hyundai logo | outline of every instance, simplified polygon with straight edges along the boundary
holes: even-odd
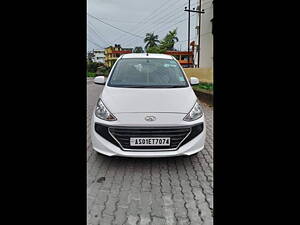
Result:
[[[156,120],[156,117],[154,116],[146,116],[145,119],[146,121],[151,122]]]

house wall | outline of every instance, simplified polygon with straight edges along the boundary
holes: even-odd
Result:
[[[213,79],[212,68],[184,68],[184,70],[188,78],[193,77],[199,78],[200,82],[207,83],[213,83]]]
[[[165,54],[174,56],[178,61],[181,65],[183,67],[187,67],[192,66],[193,52],[190,52],[188,56],[188,51],[168,51],[166,52],[165,53]],[[188,59],[189,56],[189,60]]]
[[[105,65],[109,67],[112,67],[115,61],[123,54],[127,54],[132,52],[132,49],[125,50],[120,47],[114,46],[115,47],[111,46],[107,48],[106,48],[104,52],[105,58]]]
[[[212,28],[212,24],[211,20],[213,19],[213,5],[212,0],[201,0],[201,9],[203,9],[205,13],[201,14],[200,45],[200,67],[203,68],[213,68],[213,39]],[[197,67],[198,59],[197,47],[196,49],[195,47],[195,67]],[[196,17],[197,21],[197,25],[199,25],[199,15]],[[196,29],[196,36],[198,37],[198,29]],[[198,46],[198,38],[195,41]]]
[[[105,62],[105,58],[104,51],[94,50],[93,55],[94,53],[93,59],[92,57],[93,62],[103,63]]]

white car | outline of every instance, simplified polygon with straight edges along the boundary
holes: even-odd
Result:
[[[142,157],[167,157],[185,155],[191,155],[201,151],[204,147],[206,132],[204,116],[201,106],[191,86],[199,83],[198,79],[193,77],[188,80],[182,68],[178,62],[173,56],[162,54],[135,53],[131,54],[121,55],[115,63],[107,79],[102,76],[95,77],[94,81],[96,84],[105,85],[96,104],[91,123],[91,131],[92,145],[94,150],[102,154],[109,156]]]

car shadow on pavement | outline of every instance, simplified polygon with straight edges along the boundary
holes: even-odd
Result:
[[[121,161],[125,161],[129,163],[133,163],[137,162],[137,161],[142,163],[157,162],[163,162],[176,159],[176,160],[181,159],[183,159],[195,156],[197,153],[190,156],[181,156],[163,157],[159,157],[145,158],[141,157],[139,158],[129,157],[121,156],[123,157],[117,156],[107,156],[97,152],[97,157],[103,158],[103,160]]]

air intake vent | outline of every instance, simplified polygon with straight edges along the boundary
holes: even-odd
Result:
[[[168,151],[177,150],[181,146],[191,140],[203,131],[203,123],[198,124],[190,127],[137,127],[108,127],[95,123],[95,129],[97,133],[112,143],[118,146],[125,151],[156,151],[154,150],[163,151]],[[147,137],[158,137],[167,138],[169,137],[171,141],[170,146],[130,146],[130,137],[140,137],[138,138]]]

